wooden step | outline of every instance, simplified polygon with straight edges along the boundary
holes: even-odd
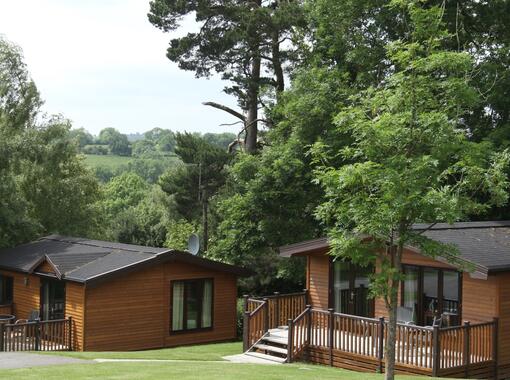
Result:
[[[282,358],[278,357],[250,351],[251,352],[246,352],[246,356],[247,355],[270,361],[281,363],[285,363],[286,362],[286,358]]]
[[[254,347],[260,350],[269,351],[285,355],[289,354],[288,353],[287,349],[284,349],[284,348],[258,343],[260,344],[256,344]]]
[[[274,336],[266,336],[261,339],[263,341],[279,344],[282,345],[287,345],[288,343],[288,339],[286,338]]]

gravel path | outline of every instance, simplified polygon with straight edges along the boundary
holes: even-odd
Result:
[[[49,355],[45,355],[22,352],[0,352],[0,369],[5,369],[24,368],[38,366],[46,366],[68,364],[80,364],[93,363],[93,361],[73,358]]]

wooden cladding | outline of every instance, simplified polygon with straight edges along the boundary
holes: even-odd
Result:
[[[138,271],[104,283],[86,291],[84,350],[102,351],[107,350],[137,350],[234,339],[236,335],[236,277],[231,274],[219,272],[186,263],[172,262]],[[171,299],[171,281],[197,279],[210,278],[214,280],[213,311],[214,318],[212,328],[171,334],[169,330],[172,310]]]

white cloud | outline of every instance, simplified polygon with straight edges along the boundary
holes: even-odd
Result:
[[[149,23],[146,15],[149,8],[148,0],[90,0],[86,1],[60,0],[0,0],[0,33],[22,47],[28,67],[46,102],[44,109],[50,113],[62,113],[74,121],[76,126],[83,126],[95,134],[105,126],[113,126],[125,132],[143,131],[158,126],[181,130],[206,131],[233,130],[228,127],[217,127],[220,123],[230,120],[224,113],[199,105],[204,100],[215,100],[234,106],[234,100],[221,92],[224,83],[215,78],[208,80],[195,80],[192,73],[181,71],[165,57],[166,50],[170,36],[161,32]],[[190,28],[192,23],[186,22],[186,29]]]

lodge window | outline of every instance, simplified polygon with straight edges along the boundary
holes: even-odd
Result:
[[[459,325],[461,320],[461,273],[456,271],[436,268],[405,265],[403,267],[405,279],[402,283],[401,292],[401,306],[405,307],[412,311],[415,323],[422,325],[431,325],[435,317],[443,316],[444,324],[450,326]]]
[[[172,307],[171,314],[171,331],[175,332],[202,329],[211,328],[213,324],[213,279],[193,279],[195,280],[172,281],[171,286],[171,303]]]
[[[8,276],[0,275],[0,305],[3,305],[12,303],[13,299],[13,278]]]

